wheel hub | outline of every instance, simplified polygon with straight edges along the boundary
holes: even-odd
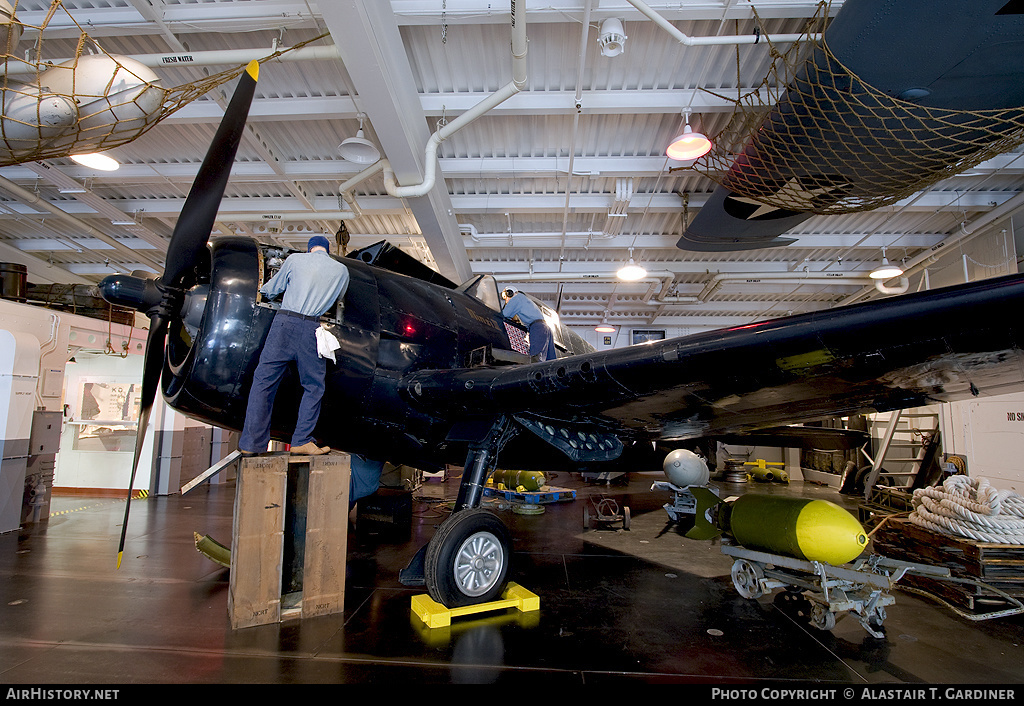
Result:
[[[462,544],[458,550],[454,564],[454,577],[462,592],[469,596],[479,596],[488,592],[500,578],[504,560],[504,552],[500,541],[490,532],[481,531],[469,536]]]

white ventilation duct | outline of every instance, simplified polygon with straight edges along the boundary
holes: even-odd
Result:
[[[427,143],[425,150],[425,174],[423,182],[417,185],[399,186],[395,180],[395,175],[389,164],[383,159],[384,181],[388,195],[400,198],[424,196],[432,190],[436,181],[437,161],[437,150],[442,142],[467,125],[521,91],[526,85],[527,76],[526,67],[527,38],[526,33],[525,12],[517,19],[517,2],[511,1],[511,20],[512,36],[511,45],[513,77],[512,81],[433,133]]]

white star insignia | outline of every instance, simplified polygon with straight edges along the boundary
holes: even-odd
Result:
[[[838,184],[808,189],[794,176],[789,180],[770,197],[775,200],[797,205],[791,210],[809,210],[814,198],[839,188]],[[747,216],[747,220],[755,219],[781,209],[777,206],[769,205],[752,198],[737,196],[732,196],[733,200],[757,206],[755,210]]]

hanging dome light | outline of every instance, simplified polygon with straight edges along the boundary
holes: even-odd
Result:
[[[363,129],[363,116],[359,115],[359,128],[355,137],[346,138],[337,148],[343,159],[361,165],[368,165],[376,163],[380,158],[380,152],[369,140],[365,139]]]
[[[89,153],[85,154],[69,155],[71,160],[83,166],[103,171],[114,171],[118,169],[120,165],[118,161],[106,155],[98,153]]]
[[[688,109],[685,113],[686,122],[683,132],[672,140],[666,150],[666,154],[669,158],[680,161],[695,160],[708,153],[712,148],[712,141],[701,133],[693,132],[689,122],[690,113]]]
[[[889,262],[885,254],[885,246],[882,250],[883,255],[881,264],[869,273],[870,278],[878,280],[884,280],[903,275],[904,269],[897,264],[893,264]]]
[[[646,277],[647,273],[645,268],[635,263],[633,258],[631,257],[626,265],[617,271],[617,277],[625,281],[637,281]]]
[[[595,331],[599,333],[614,333],[617,329],[607,321],[607,316],[595,327]]]

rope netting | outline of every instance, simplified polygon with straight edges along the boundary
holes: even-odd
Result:
[[[135,140],[168,116],[213,89],[238,77],[246,69],[244,64],[171,88],[165,88],[153,70],[132,58],[109,53],[75,21],[60,0],[52,0],[43,20],[37,25],[23,23],[16,17],[18,1],[0,0],[0,48],[3,52],[3,77],[0,86],[0,166],[4,166],[83,153],[102,152]],[[77,28],[79,35],[73,58],[56,58],[48,55],[44,48],[46,29],[59,15],[65,31],[68,23]],[[261,64],[327,36],[321,35],[257,59]]]
[[[794,43],[784,54],[771,45],[772,66],[760,86],[738,97],[721,96],[735,104],[729,124],[712,138],[716,148],[692,165],[694,169],[738,194],[779,208],[821,214],[851,213],[893,204],[923,189],[1024,143],[1024,107],[992,110],[961,110],[927,107],[893,97],[866,83],[840,62],[821,38]],[[829,12],[823,2],[804,32],[821,37]]]

